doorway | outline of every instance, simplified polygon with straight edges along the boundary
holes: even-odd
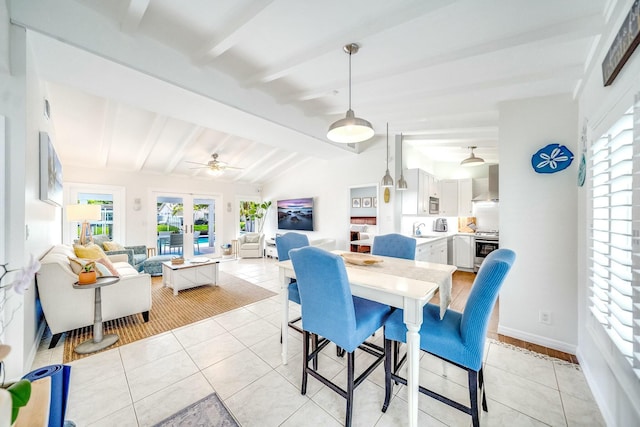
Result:
[[[154,198],[156,205],[156,218],[155,222],[157,247],[157,253],[161,255],[181,256],[187,258],[198,256],[212,257],[216,255],[216,209],[219,205],[216,196],[157,192]]]

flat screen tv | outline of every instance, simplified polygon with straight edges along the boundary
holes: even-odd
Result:
[[[283,230],[313,231],[313,198],[301,198],[297,199],[279,200],[277,202],[278,225],[278,229]]]

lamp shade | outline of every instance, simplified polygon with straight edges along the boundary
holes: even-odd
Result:
[[[101,205],[75,204],[77,205],[67,205],[66,208],[67,221],[72,222],[97,221],[101,219]]]
[[[374,136],[375,133],[370,122],[361,118],[355,117],[353,110],[349,109],[346,114],[346,117],[337,121],[330,125],[327,135],[328,139],[334,142],[343,143],[350,143],[361,142],[369,139]]]
[[[462,161],[459,165],[466,167],[478,166],[484,164],[484,159],[480,158],[481,157],[476,157],[473,151],[473,150],[478,147],[474,146],[469,147],[471,150],[470,156]]]

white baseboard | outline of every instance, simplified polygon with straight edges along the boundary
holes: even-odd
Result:
[[[539,345],[556,350],[571,354],[576,354],[577,345],[571,344],[560,341],[514,329],[505,327],[498,325],[498,334],[499,334],[526,341],[527,342]]]

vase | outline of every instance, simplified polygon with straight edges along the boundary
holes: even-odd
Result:
[[[95,271],[92,271],[88,272],[80,272],[78,276],[78,283],[82,285],[91,284],[95,283],[97,279],[97,275]]]

